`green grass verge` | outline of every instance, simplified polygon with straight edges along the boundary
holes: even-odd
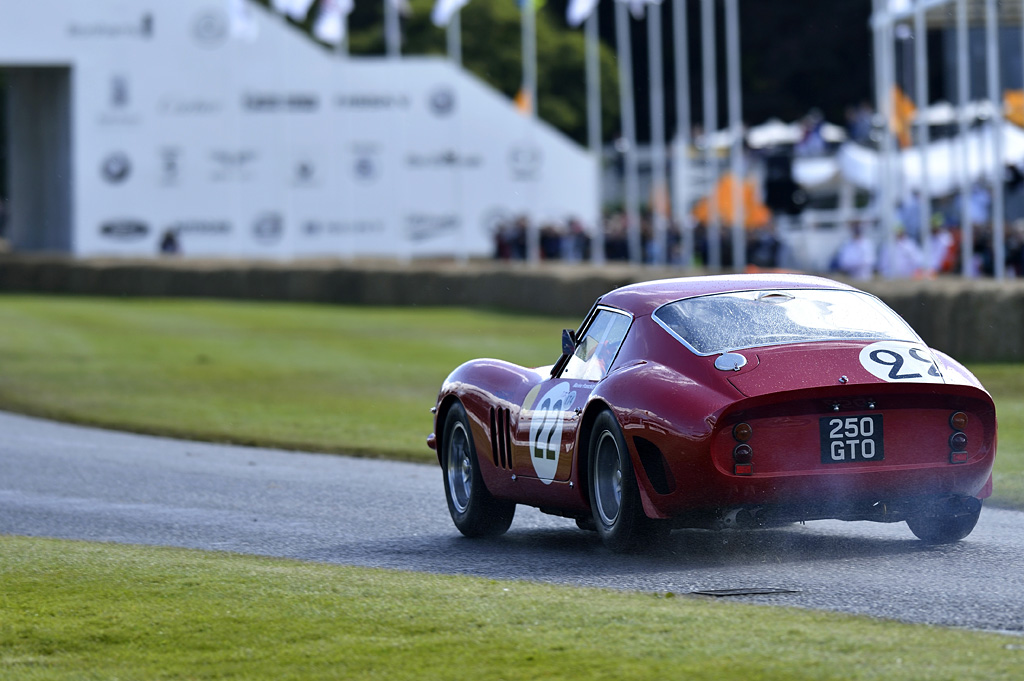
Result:
[[[494,356],[524,363],[551,363],[560,352],[559,324],[554,320],[461,310],[406,308],[382,309],[236,302],[0,296],[0,408],[112,428],[197,439],[382,456],[427,461],[434,457],[424,442],[432,427],[429,410],[446,375],[459,364],[475,357]]]
[[[677,597],[394,572],[181,550],[0,537],[0,678],[27,681],[58,679],[244,679],[248,680],[385,679],[674,679],[801,680],[1018,679],[1024,664],[1024,646],[1019,638],[888,622],[868,618]]]
[[[560,351],[560,329],[578,321],[470,310],[409,308],[371,308],[219,301],[112,299],[0,295],[0,408],[111,428],[207,440],[429,461],[435,458],[424,442],[432,426],[429,412],[444,377],[457,365],[475,357],[498,357],[529,366],[552,363]],[[993,504],[1024,508],[1024,393],[1020,388],[1024,367],[1017,365],[980,365],[971,367],[995,397],[1000,421],[1000,441]]]

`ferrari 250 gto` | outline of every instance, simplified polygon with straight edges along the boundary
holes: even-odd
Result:
[[[509,529],[517,503],[576,520],[578,527],[595,530],[612,551],[637,550],[676,528],[753,528],[819,519],[903,522],[924,542],[943,543],[960,540],[974,530],[984,499],[989,496],[996,445],[996,416],[992,398],[966,367],[927,345],[897,314],[872,295],[829,279],[798,275],[739,275],[670,279],[625,286],[600,297],[577,329],[562,332],[562,354],[552,366],[530,368],[495,359],[476,359],[457,368],[445,379],[434,408],[434,432],[427,442],[437,452],[450,514],[457,529],[467,536],[497,535]]]

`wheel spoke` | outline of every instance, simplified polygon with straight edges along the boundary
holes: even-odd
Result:
[[[452,500],[457,512],[464,513],[468,507],[472,492],[473,465],[467,432],[462,425],[457,424],[450,438],[447,471],[447,478]]]

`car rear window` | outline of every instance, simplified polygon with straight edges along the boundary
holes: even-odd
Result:
[[[874,296],[857,291],[818,289],[780,289],[722,293],[683,299],[660,307],[654,314],[654,319],[697,354],[706,355],[753,347],[823,340],[888,339],[920,343],[919,337],[899,316]]]

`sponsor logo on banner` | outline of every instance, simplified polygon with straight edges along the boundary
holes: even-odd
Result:
[[[483,157],[478,154],[460,154],[454,150],[427,154],[411,154],[405,159],[410,168],[478,168],[483,165]]]
[[[131,173],[132,167],[131,161],[127,155],[121,152],[113,152],[104,159],[101,165],[101,175],[106,182],[110,184],[119,184],[125,182],[129,177]]]
[[[408,154],[407,159],[407,165],[411,168],[435,168],[439,167],[454,168],[477,168],[483,164],[483,157],[478,154],[460,154],[454,150],[422,154]]]
[[[242,106],[243,110],[254,113],[276,113],[280,112],[295,113],[311,113],[317,111],[319,107],[319,96],[314,93],[245,93],[242,98]]]
[[[543,158],[542,150],[536,146],[524,143],[513,146],[508,153],[508,160],[512,178],[518,181],[526,181],[539,179]]]
[[[228,18],[225,12],[215,9],[207,9],[198,14],[192,23],[192,35],[197,44],[206,48],[215,48],[224,44],[229,32],[229,25]]]
[[[157,112],[162,115],[171,116],[191,116],[210,115],[220,113],[223,108],[223,103],[217,100],[200,97],[189,97],[165,96],[158,101]]]
[[[370,183],[378,179],[380,172],[380,154],[379,149],[374,143],[355,143],[352,148],[354,159],[352,163],[352,171],[355,179],[363,183]]]
[[[441,214],[415,213],[405,216],[404,227],[405,235],[409,241],[418,242],[425,241],[457,231],[461,224],[461,216],[457,214]]]
[[[258,215],[252,225],[252,234],[256,241],[265,244],[272,244],[277,242],[282,238],[284,231],[284,218],[280,213],[271,211]]]
[[[131,93],[130,82],[127,76],[123,74],[113,74],[109,80],[107,107],[100,115],[98,121],[100,125],[133,125],[140,122],[139,115],[131,110]]]
[[[410,98],[404,95],[398,95],[371,93],[359,93],[355,94],[341,94],[334,97],[334,105],[338,108],[348,110],[377,112],[395,109],[408,109],[410,105]]]
[[[385,231],[385,225],[383,221],[377,220],[321,220],[311,219],[302,222],[301,233],[307,237],[326,236],[343,236],[381,233]]]
[[[441,86],[436,88],[429,94],[428,103],[429,110],[435,115],[441,117],[447,116],[453,113],[456,107],[456,99],[454,90],[448,86]]]
[[[215,150],[211,152],[210,157],[213,163],[212,179],[217,182],[246,181],[252,179],[254,166],[257,159],[257,154],[254,150],[244,149],[242,150]]]
[[[111,77],[109,93],[109,103],[111,109],[124,109],[130,104],[130,91],[128,78],[124,75],[120,74],[115,74]]]
[[[146,222],[135,219],[114,219],[103,222],[100,226],[99,231],[101,236],[109,239],[123,241],[135,241],[146,237],[149,233],[149,228]]]
[[[106,39],[133,38],[150,39],[154,33],[154,19],[152,14],[146,12],[137,21],[113,22],[77,22],[68,25],[67,33],[72,39]]]
[[[292,174],[292,185],[298,187],[312,187],[319,184],[318,178],[317,167],[314,161],[308,158],[300,158],[294,164]]]
[[[163,186],[177,186],[180,178],[180,160],[181,150],[177,148],[167,147],[159,150],[160,162],[160,170],[159,183]]]
[[[356,179],[365,182],[371,182],[377,179],[378,175],[378,164],[375,156],[369,155],[361,155],[356,158],[353,167],[353,172]]]
[[[231,234],[232,230],[232,226],[229,220],[207,219],[184,219],[170,223],[165,230],[181,234],[212,235],[218,236]]]

